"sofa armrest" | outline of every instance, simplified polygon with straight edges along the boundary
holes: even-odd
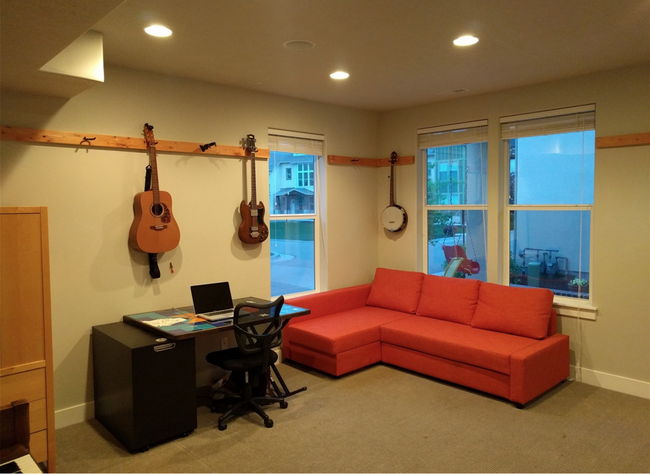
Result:
[[[350,310],[365,306],[369,295],[372,284],[367,284],[327,291],[289,299],[284,302],[287,304],[310,309],[310,314],[289,320],[289,325],[302,321]]]
[[[548,390],[568,377],[570,373],[569,348],[569,337],[561,334],[555,334],[512,355],[510,362],[511,377],[510,400],[516,403],[524,404]]]

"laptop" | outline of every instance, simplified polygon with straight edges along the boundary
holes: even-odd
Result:
[[[228,281],[227,282],[212,283],[191,286],[191,291],[195,315],[210,321],[215,321],[233,318],[234,314],[234,308]]]

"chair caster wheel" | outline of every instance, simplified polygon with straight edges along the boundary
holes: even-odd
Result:
[[[280,408],[285,409],[288,407],[288,402],[287,402],[283,400],[279,404]]]
[[[222,431],[226,430],[227,426],[228,425],[224,423],[220,423],[218,424],[218,428],[221,432]]]
[[[264,422],[265,427],[269,428],[273,427],[273,420],[271,419],[265,419]]]

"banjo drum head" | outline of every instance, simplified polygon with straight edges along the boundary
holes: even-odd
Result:
[[[405,223],[405,211],[401,207],[395,206],[388,206],[382,213],[381,220],[384,228],[391,232],[395,232],[400,230],[404,227]]]

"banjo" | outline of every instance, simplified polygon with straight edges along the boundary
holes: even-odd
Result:
[[[402,230],[407,226],[408,218],[406,211],[400,206],[395,204],[394,197],[394,164],[398,161],[397,153],[393,151],[389,160],[391,164],[390,187],[390,205],[383,210],[381,217],[381,222],[385,229],[391,232],[398,232]]]

